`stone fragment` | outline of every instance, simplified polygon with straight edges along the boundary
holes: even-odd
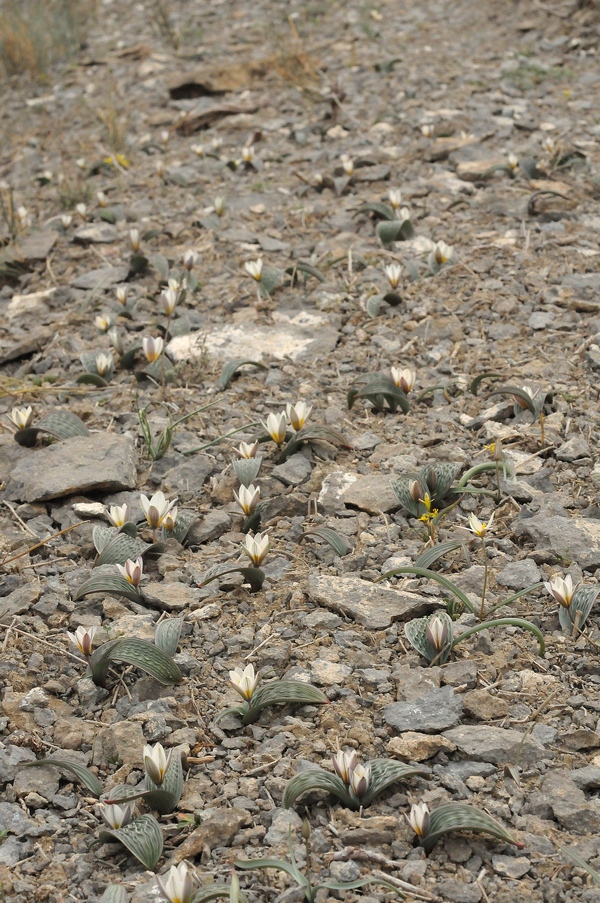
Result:
[[[210,541],[219,537],[229,530],[231,523],[231,519],[229,515],[221,509],[215,509],[209,511],[192,524],[187,536],[187,542],[192,545],[205,543]]]
[[[131,764],[140,766],[142,762],[142,757],[145,740],[141,724],[133,721],[123,721],[112,724],[108,728],[99,730],[95,738],[93,749],[93,765],[104,766],[108,763],[116,763]]]
[[[287,486],[296,486],[300,485],[308,479],[311,473],[311,467],[310,463],[304,455],[298,453],[293,455],[281,465],[276,465],[272,470],[272,476]]]
[[[568,771],[564,769],[555,769],[547,774],[544,778],[540,790],[532,794],[527,807],[533,814],[545,818],[553,816],[566,830],[578,835],[597,834],[600,830],[600,800],[594,799],[587,801],[583,790],[579,789]]]
[[[311,662],[310,667],[311,680],[316,684],[326,686],[343,683],[348,676],[352,673],[352,667],[341,663],[337,663],[322,659],[316,659]]]
[[[31,269],[35,264],[45,260],[56,242],[58,237],[57,231],[51,229],[33,231],[21,237],[14,243],[7,246],[0,251],[0,267],[11,265]]]
[[[518,518],[512,525],[513,531],[518,538],[525,536],[532,540],[539,548],[550,550],[560,558],[577,562],[583,570],[590,570],[600,567],[600,520],[583,517],[566,517],[541,513],[528,518]]]
[[[183,583],[162,581],[163,582],[154,582],[144,585],[144,595],[163,610],[180,612],[197,606],[202,595],[201,590]]]
[[[468,884],[463,881],[454,879],[450,879],[436,884],[436,892],[445,903],[479,903],[483,895],[479,885],[474,883]]]
[[[530,735],[526,736],[515,730],[486,725],[462,725],[446,731],[443,735],[456,745],[459,751],[469,758],[496,764],[514,764],[519,754],[521,764],[534,764],[543,756],[548,756],[541,743]]]
[[[51,766],[40,766],[33,768],[22,768],[17,771],[14,779],[13,786],[15,792],[18,796],[22,796],[28,793],[38,793],[45,801],[50,801],[59,788],[59,771]]]
[[[128,437],[105,433],[100,435],[74,437],[37,450],[34,454],[23,457],[14,468],[6,488],[6,498],[30,502],[43,501],[73,494],[99,490],[112,491],[135,488],[136,482],[137,454],[132,440]]]
[[[463,698],[464,704],[464,712],[467,717],[482,721],[488,721],[504,717],[508,714],[509,706],[505,700],[492,694],[489,690],[482,688],[464,694]]]
[[[330,609],[353,618],[360,624],[370,629],[382,629],[390,626],[392,621],[406,620],[423,615],[436,606],[435,600],[410,592],[386,588],[353,576],[344,576],[340,577],[312,574],[308,581],[308,593],[312,600]]]
[[[485,179],[491,178],[508,170],[508,166],[506,158],[500,157],[495,157],[484,160],[480,160],[466,161],[458,163],[456,167],[456,176],[463,181],[476,182]]]
[[[20,841],[15,837],[10,836],[3,840],[0,846],[0,865],[15,866],[23,859],[30,855],[33,851],[33,844],[28,840]]]
[[[445,685],[456,687],[465,687],[471,690],[477,686],[478,672],[477,664],[473,661],[469,660],[464,660],[447,663],[441,667],[441,682]]]
[[[523,589],[532,584],[540,581],[541,575],[538,567],[532,559],[527,558],[509,563],[500,571],[496,575],[496,582],[500,585],[516,591]]]
[[[462,698],[450,687],[443,687],[439,689],[433,689],[421,697],[407,702],[395,702],[384,707],[383,716],[386,723],[400,733],[407,731],[414,731],[426,733],[432,733],[445,730],[457,724],[462,714],[463,708]]]
[[[118,240],[120,236],[117,229],[114,225],[107,223],[96,224],[85,226],[78,230],[73,236],[72,240],[74,243],[86,245],[92,243],[111,243]]]
[[[28,612],[31,607],[40,598],[42,586],[38,581],[25,583],[6,596],[0,599],[0,624],[7,624],[16,615]]]
[[[248,358],[250,348],[252,360],[261,361],[266,358],[301,360],[321,360],[334,349],[338,339],[339,320],[313,310],[276,309],[272,313],[273,322],[266,325],[256,323],[251,320],[228,323],[211,332],[205,329],[174,338],[168,345],[169,356],[175,361],[193,360],[208,354],[220,359]]]
[[[384,816],[360,817],[360,814],[347,809],[337,809],[336,814],[336,827],[339,831],[339,835],[344,844],[355,846],[389,844],[398,836],[398,819],[394,816]]]
[[[32,750],[25,747],[19,747],[11,744],[0,749],[0,785],[13,781],[21,764],[25,762],[35,760],[36,757]]]
[[[229,846],[240,829],[244,826],[250,824],[251,819],[247,811],[233,807],[229,808],[222,808],[206,812],[202,823],[177,849],[172,860],[177,863],[187,859],[191,860],[206,849],[211,850],[216,848]]]
[[[555,455],[558,460],[569,462],[573,462],[581,458],[588,457],[591,455],[591,450],[587,441],[579,433],[562,444],[556,451]]]
[[[100,290],[105,289],[126,281],[129,273],[129,266],[118,265],[120,266],[106,266],[87,272],[76,277],[70,283],[73,287],[85,290]]]
[[[165,472],[162,478],[161,485],[162,490],[167,493],[178,492],[187,492],[198,493],[205,482],[215,469],[216,463],[214,459],[206,455],[197,454],[190,457]]]
[[[455,744],[440,735],[430,735],[409,730],[398,737],[393,737],[387,744],[386,751],[391,756],[418,762],[426,761],[441,751],[450,753],[456,750]]]
[[[332,514],[338,514],[346,510],[343,497],[345,492],[358,478],[356,474],[348,473],[341,471],[335,471],[328,474],[323,480],[322,486],[318,498],[318,505],[325,513]]]
[[[343,493],[342,498],[345,505],[373,514],[387,513],[400,508],[400,503],[391,486],[390,476],[382,474],[374,474],[357,478]]]
[[[525,876],[531,870],[531,862],[525,857],[517,857],[497,854],[492,856],[492,865],[496,874],[516,880]]]
[[[578,788],[582,790],[600,789],[600,767],[596,765],[590,765],[576,769],[570,773],[571,778]]]
[[[264,838],[266,844],[270,846],[279,846],[287,843],[290,828],[294,834],[302,825],[302,820],[294,810],[290,809],[286,810],[277,808],[272,811],[271,824]]]

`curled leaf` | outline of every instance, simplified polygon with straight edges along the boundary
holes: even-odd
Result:
[[[35,444],[39,432],[46,433],[54,438],[61,440],[78,436],[90,436],[88,429],[78,416],[69,411],[58,410],[50,413],[44,417],[34,426],[15,431],[14,438],[19,444],[28,448]]]
[[[268,371],[268,367],[260,362],[249,359],[239,358],[227,362],[223,367],[218,382],[220,388],[227,389],[230,385],[233,379],[243,365],[250,365]]]
[[[257,592],[261,590],[266,574],[259,568],[253,567],[239,566],[228,564],[218,564],[211,567],[206,573],[203,580],[199,585],[201,587],[205,586],[217,579],[228,574],[239,572],[244,578],[244,582],[249,584],[251,592]]]
[[[308,529],[303,533],[301,538],[312,535],[317,536],[324,540],[331,546],[338,556],[343,557],[351,551],[352,547],[345,538],[332,529],[324,526]]]
[[[426,836],[420,840],[426,851],[430,851],[440,838],[445,834],[460,831],[467,831],[475,833],[486,833],[502,841],[513,845],[522,848],[523,844],[516,840],[506,828],[485,812],[473,806],[456,802],[452,802],[443,805],[434,810],[430,814],[429,830]]]
[[[81,764],[70,760],[55,756],[51,756],[43,759],[21,763],[20,767],[30,767],[48,765],[53,766],[68,772],[75,776],[92,794],[99,798],[101,796],[103,788],[100,782],[93,772]]]

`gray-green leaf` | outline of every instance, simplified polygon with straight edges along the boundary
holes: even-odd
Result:
[[[223,389],[227,389],[240,368],[245,365],[250,365],[264,370],[268,370],[268,367],[260,362],[248,359],[238,358],[227,362],[223,367],[218,382],[219,386]]]
[[[163,844],[163,837],[161,829],[155,818],[150,814],[145,814],[121,828],[101,831],[99,837],[100,842],[104,843],[115,840],[121,843],[146,869],[153,871],[162,854]]]
[[[322,527],[317,527],[307,530],[302,534],[302,538],[311,535],[317,536],[326,541],[331,546],[338,556],[343,557],[351,551],[352,547],[345,538],[332,529],[324,526]]]
[[[183,618],[167,618],[158,623],[155,632],[155,645],[169,656],[173,657],[176,653],[181,633],[183,622]]]
[[[463,803],[451,802],[441,806],[431,812],[429,830],[427,836],[421,839],[422,844],[428,852],[444,834],[457,831],[467,831],[477,833],[487,833],[504,842],[520,847],[522,846],[505,827],[486,813],[472,806]]]
[[[68,772],[75,776],[86,788],[98,798],[101,796],[103,789],[101,784],[97,777],[88,769],[80,763],[54,756],[50,756],[43,759],[22,763],[20,767],[30,767],[46,765],[50,765]]]

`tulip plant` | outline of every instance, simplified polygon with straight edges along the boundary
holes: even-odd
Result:
[[[232,714],[239,716],[245,726],[256,721],[264,708],[274,705],[318,705],[328,703],[327,697],[317,688],[302,681],[292,680],[272,680],[265,683],[257,690],[261,677],[260,672],[256,673],[253,665],[249,664],[243,669],[237,667],[229,673],[229,682],[243,700],[243,704],[228,707],[219,714],[216,720],[217,723],[227,715]]]

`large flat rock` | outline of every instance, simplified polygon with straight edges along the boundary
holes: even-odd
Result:
[[[372,514],[388,513],[399,508],[400,503],[391,486],[390,476],[385,474],[370,474],[359,478],[343,492],[342,499],[346,506],[354,507]]]
[[[383,710],[383,716],[386,723],[399,733],[410,731],[415,731],[427,734],[445,730],[456,725],[462,716],[463,704],[461,696],[455,693],[453,688],[445,686],[433,689],[419,698],[408,701],[395,702],[385,706]]]
[[[559,557],[577,562],[582,569],[594,569],[600,567],[600,519],[576,517],[571,518],[558,515],[539,514],[533,517],[516,521],[512,527],[518,537],[527,536],[540,548],[552,550]]]
[[[532,764],[549,755],[541,743],[531,735],[527,736],[515,730],[486,725],[465,725],[452,728],[444,732],[444,737],[455,744],[458,750],[469,759],[497,764],[514,764],[517,760],[524,764]]]
[[[334,349],[338,340],[338,330],[337,319],[313,310],[275,310],[272,315],[272,323],[258,323],[253,321],[229,323],[209,331],[205,329],[174,338],[168,345],[168,353],[173,361],[184,361],[201,357],[207,353],[221,359],[245,358],[260,361],[268,358],[300,360],[312,359],[319,360]]]
[[[344,576],[310,575],[308,582],[308,593],[311,599],[329,609],[351,617],[360,624],[370,629],[385,629],[394,621],[411,619],[425,614],[437,605],[434,600],[425,598],[415,593],[390,589],[374,584],[355,576]]]
[[[74,437],[40,449],[22,458],[13,469],[6,488],[7,499],[30,502],[43,501],[95,490],[116,491],[135,488],[137,477],[137,454],[131,438],[104,433],[86,437]]]

